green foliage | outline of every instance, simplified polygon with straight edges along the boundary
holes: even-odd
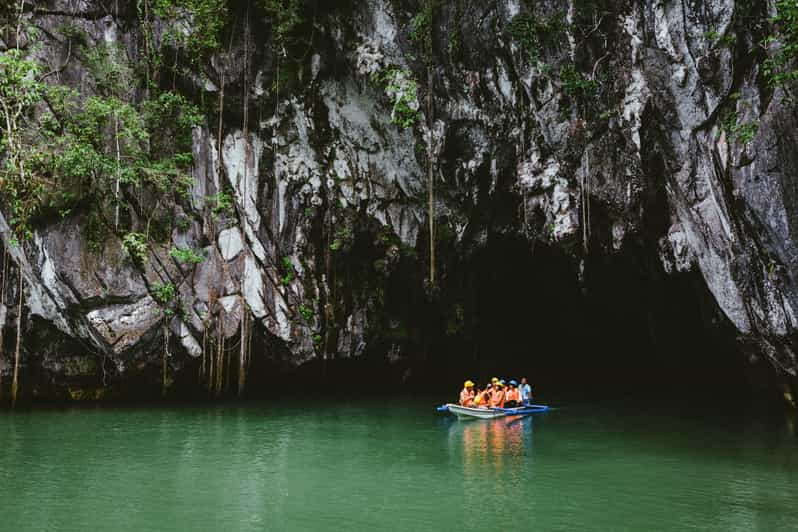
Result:
[[[96,211],[93,211],[88,214],[86,225],[86,238],[89,249],[93,252],[98,252],[102,249],[103,243],[107,235],[107,230]]]
[[[90,78],[94,84],[97,91],[108,96],[128,97],[132,92],[135,79],[124,48],[118,44],[107,44],[102,42],[96,44],[86,45],[81,48],[84,62],[90,74]]]
[[[176,293],[176,289],[172,283],[163,283],[157,282],[152,285],[151,291],[153,298],[162,305],[166,305],[170,303],[174,300]]]
[[[449,32],[447,39],[447,48],[450,59],[453,59],[460,55],[461,51],[461,39],[462,37],[459,28],[456,28]]]
[[[190,229],[192,224],[190,219],[185,216],[179,216],[175,222],[175,227],[181,232],[185,232]]]
[[[43,86],[37,79],[40,72],[39,66],[35,61],[25,58],[23,52],[13,48],[0,55],[0,100],[4,111],[13,112],[19,114],[23,113],[40,100]]]
[[[520,13],[511,20],[508,27],[508,32],[521,49],[527,53],[531,61],[536,62],[542,59],[544,47],[556,45],[563,36],[565,27],[563,14],[559,13],[550,17],[538,17],[531,13]]]
[[[153,11],[160,18],[168,22],[169,29],[164,37],[165,43],[185,49],[190,60],[194,63],[198,63],[220,47],[221,33],[224,27],[228,9],[226,0],[155,0],[153,4]]]
[[[0,95],[5,109],[13,110],[17,107],[24,109],[28,106],[37,103],[41,95],[42,85],[36,79],[40,69],[35,61],[25,58],[23,52],[13,48],[0,55]]]
[[[378,232],[376,240],[380,245],[387,246],[394,244],[399,244],[400,240],[388,226],[384,227]]]
[[[597,81],[586,78],[581,72],[577,70],[573,64],[568,64],[561,67],[560,72],[560,83],[565,94],[572,98],[581,98],[593,96],[597,93],[599,86]]]
[[[189,158],[187,164],[191,164],[192,130],[203,122],[203,117],[196,106],[188,101],[184,96],[169,91],[160,93],[155,99],[146,101],[142,107],[142,117],[149,131],[154,132],[151,136],[153,142],[157,142],[160,149],[164,151],[173,151],[182,154],[187,153]]]
[[[409,37],[412,42],[421,42],[425,40],[429,33],[433,18],[433,2],[426,2],[423,9],[419,12],[411,19]]]
[[[169,253],[170,256],[178,262],[184,264],[198,264],[204,261],[205,257],[200,250],[189,248],[172,248]]]
[[[736,42],[736,35],[732,33],[728,33],[722,34],[720,32],[713,30],[709,30],[704,35],[707,39],[711,43],[716,46],[725,47],[732,47]]]
[[[234,212],[232,195],[226,191],[221,191],[214,195],[208,196],[207,195],[206,200],[212,203],[212,209],[211,211],[214,218],[221,214],[222,214],[228,217],[232,216]]]
[[[9,223],[18,236],[31,236],[29,220],[38,207],[40,199],[47,187],[47,181],[34,170],[43,156],[28,140],[23,133],[35,105],[40,101],[45,87],[38,79],[40,69],[35,61],[25,58],[20,50],[10,49],[0,55],[0,109],[2,109],[2,137],[0,137],[0,157],[2,161],[0,168],[0,191],[9,209]]]
[[[288,286],[296,277],[296,272],[290,257],[283,257],[282,261],[284,274],[281,278],[281,282],[284,286]]]
[[[302,22],[302,17],[300,12],[302,4],[301,0],[260,0],[263,8],[266,12],[274,18],[273,28],[274,36],[274,44],[278,53],[282,53],[284,48],[294,43],[294,41],[299,37],[295,35],[295,31]]]
[[[317,333],[312,336],[312,339],[314,346],[319,347],[321,344],[323,339],[321,335]]]
[[[747,143],[753,140],[758,130],[759,125],[755,122],[750,122],[744,123],[739,121],[739,116],[737,112],[730,112],[725,115],[720,124],[720,128],[725,131],[729,140],[732,141],[736,140],[743,143]]]
[[[776,0],[776,15],[770,20],[776,29],[777,33],[766,38],[763,44],[772,45],[772,56],[764,62],[763,69],[764,74],[770,85],[774,87],[781,86],[798,79],[798,67],[796,67],[795,60],[798,55],[798,2],[794,0]]]
[[[0,54],[0,106],[3,122],[0,135],[0,194],[5,203],[11,226],[18,235],[31,235],[33,220],[39,215],[69,216],[77,205],[89,206],[88,219],[94,229],[88,237],[90,249],[99,250],[104,233],[103,210],[109,206],[118,209],[134,198],[139,199],[138,214],[147,220],[147,231],[129,232],[123,237],[124,248],[136,262],[146,261],[150,221],[170,220],[172,216],[158,214],[176,195],[185,196],[193,182],[188,171],[191,166],[191,129],[203,119],[196,107],[177,94],[156,92],[153,100],[137,104],[127,103],[135,89],[134,77],[124,48],[103,44],[86,46],[86,36],[77,26],[64,24],[58,29],[78,50],[91,75],[89,81],[100,95],[86,97],[67,87],[42,83],[38,64],[16,48]]]
[[[60,35],[69,40],[80,45],[85,45],[88,40],[88,34],[81,28],[72,21],[67,21],[57,26],[55,29]]]
[[[352,231],[349,227],[345,226],[336,231],[333,241],[330,243],[329,247],[331,251],[337,251],[346,245],[351,245],[354,240],[354,235]]]
[[[189,143],[187,130],[196,118],[196,113],[191,110],[173,114],[167,124],[153,118],[163,101],[163,95],[150,104],[145,104],[143,112],[117,98],[93,96],[82,102],[74,91],[58,87],[48,90],[49,101],[57,117],[57,127],[43,130],[47,136],[47,157],[42,161],[41,170],[57,178],[61,185],[79,184],[87,180],[94,195],[98,197],[108,197],[117,178],[122,185],[152,186],[161,200],[174,193],[183,198],[191,188],[192,180],[186,171],[191,165],[191,152],[171,152],[177,147],[182,147],[181,143]],[[161,201],[151,206],[141,206],[143,212],[154,212]]]
[[[147,260],[148,250],[147,237],[141,233],[132,232],[124,235],[122,241],[123,247],[130,257],[135,261],[141,264],[145,263]]]
[[[300,315],[301,315],[305,322],[309,323],[313,320],[314,312],[313,308],[302,303],[299,308]]]
[[[161,174],[167,170],[167,160],[151,160],[148,151],[150,134],[142,116],[135,108],[115,97],[92,96],[81,103],[79,96],[74,91],[61,87],[50,87],[48,91],[48,100],[57,118],[53,120],[58,126],[51,129],[43,128],[47,157],[42,163],[42,170],[55,177],[62,186],[81,183],[88,180],[93,192],[99,197],[106,196],[117,176],[122,184],[157,184],[165,178]],[[159,189],[165,192],[170,189],[161,182]]]
[[[148,184],[153,185],[156,191],[160,194],[175,193],[180,197],[187,197],[193,184],[193,180],[191,176],[186,173],[184,169],[190,164],[190,158],[187,159],[186,154],[182,153],[170,157],[166,157],[153,161],[144,161],[137,167],[138,175],[143,178]]]
[[[409,71],[393,67],[384,69],[373,76],[374,81],[383,84],[385,93],[390,97],[392,103],[391,122],[403,129],[414,126],[420,118],[417,84]]]
[[[735,138],[739,139],[740,142],[746,143],[751,142],[754,138],[758,130],[759,125],[754,122],[749,122],[747,123],[737,124],[735,130],[732,132]]]

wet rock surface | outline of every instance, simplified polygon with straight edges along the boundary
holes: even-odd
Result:
[[[762,79],[761,29],[740,23],[748,17],[767,18],[767,3],[714,0],[706,2],[448,2],[434,10],[430,49],[412,35],[419,2],[373,0],[312,8],[306,13],[307,53],[298,58],[275,52],[273,22],[265,12],[253,8],[245,33],[243,4],[231,3],[222,49],[200,64],[187,64],[173,83],[187,98],[224,102],[221,111],[208,104],[204,123],[194,130],[191,200],[180,208],[188,222],[151,247],[145,264],[132,260],[114,234],[92,243],[81,212],[36,227],[33,239],[9,250],[25,277],[26,359],[32,377],[26,389],[55,394],[59,383],[125,389],[131,378],[160,383],[166,330],[169,380],[189,387],[223,336],[236,372],[242,324],[251,331],[250,379],[259,380],[258,371],[286,372],[300,366],[358,357],[377,359],[403,381],[422,371],[449,340],[458,350],[473,340],[480,322],[467,271],[492,241],[511,238],[533,257],[562,256],[587,298],[596,293],[593,272],[615,257],[638,257],[653,286],[675,276],[694,276],[705,301],[702,326],[722,331],[749,360],[767,364],[776,380],[794,381],[798,364],[795,353],[798,258],[795,236],[798,199],[793,190],[798,170],[796,109],[780,88],[773,90]],[[40,32],[41,45],[30,52],[46,64],[60,66],[68,54],[57,29],[67,21],[80,27],[92,42],[117,42],[132,61],[142,56],[142,29],[133,11],[106,12],[99,3],[50,0],[27,15]],[[48,80],[91,93],[89,68],[74,56]],[[428,175],[433,179],[437,279],[430,281]],[[750,139],[733,138],[721,121],[732,110],[740,121],[758,124]],[[167,282],[176,287],[179,313],[166,313],[155,292]],[[169,254],[172,248],[201,250],[202,262],[187,265]],[[219,193],[230,193],[230,209],[214,209]],[[10,368],[7,348],[0,369],[5,384]],[[279,78],[279,61],[292,70],[288,82]],[[16,314],[5,320],[7,346]],[[722,43],[711,35],[735,35]],[[46,334],[33,330],[48,322]]]

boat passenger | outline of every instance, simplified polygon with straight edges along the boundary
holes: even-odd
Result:
[[[486,391],[482,389],[478,389],[474,397],[473,403],[475,407],[483,407],[487,404],[488,400],[486,395]]]
[[[507,388],[505,392],[505,408],[514,408],[520,406],[519,397],[517,387],[517,382],[513,380],[508,382]]]
[[[494,388],[490,398],[490,404],[489,402],[491,408],[503,408],[505,401],[505,393],[502,385],[499,381]]]
[[[520,399],[523,404],[526,405],[530,404],[530,402],[533,396],[532,395],[531,386],[527,382],[526,376],[521,378],[521,383],[519,387]]]
[[[474,383],[469,380],[465,380],[464,387],[460,394],[460,398],[459,403],[462,406],[473,406],[474,398]]]
[[[480,401],[480,406],[487,408],[490,404],[490,399],[493,395],[493,384],[489,384],[485,387],[485,391],[482,392],[482,401]]]

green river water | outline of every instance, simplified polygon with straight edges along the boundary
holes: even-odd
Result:
[[[434,413],[435,399],[396,399],[313,402],[304,407],[290,401],[248,403],[69,409],[0,412],[0,531],[200,531],[273,530],[309,531],[438,530],[798,530],[798,442],[793,416],[740,411],[735,407],[699,409],[663,405],[566,403],[560,410],[527,418],[464,422]]]

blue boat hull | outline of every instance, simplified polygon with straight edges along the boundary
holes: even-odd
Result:
[[[511,408],[496,408],[493,410],[498,410],[507,413],[507,415],[515,415],[528,414],[548,411],[550,406],[544,405],[539,405],[531,404],[523,407]]]

